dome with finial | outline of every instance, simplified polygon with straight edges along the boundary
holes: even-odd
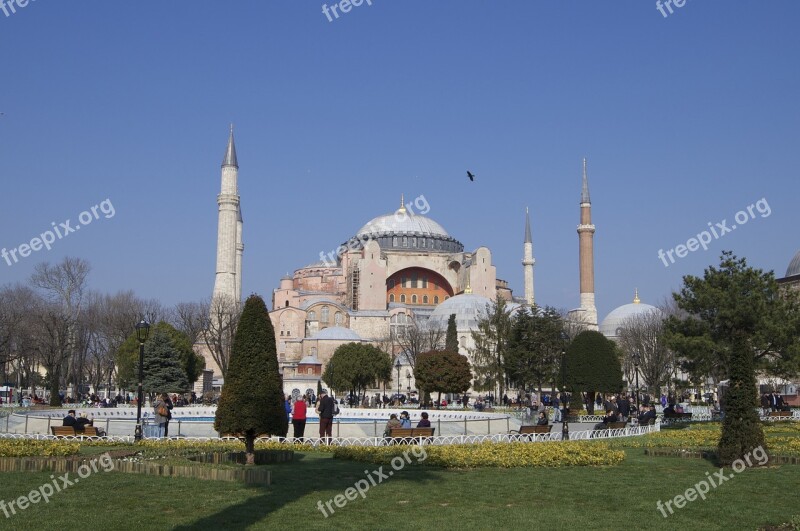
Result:
[[[360,228],[353,239],[361,241],[370,240],[376,240],[380,245],[382,249],[389,249],[415,251],[422,250],[426,251],[463,252],[463,245],[452,237],[439,223],[406,207],[402,194],[400,208],[393,212],[374,218]]]
[[[600,324],[599,329],[601,333],[609,339],[613,339],[619,337],[621,328],[627,319],[652,312],[657,312],[660,316],[664,313],[657,307],[640,302],[638,287],[635,291],[633,302],[619,307],[610,312]]]

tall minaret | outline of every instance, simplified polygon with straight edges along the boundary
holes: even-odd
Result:
[[[237,220],[236,243],[236,267],[235,271],[236,279],[236,288],[235,299],[238,303],[242,301],[242,295],[241,291],[242,281],[242,260],[244,247],[242,238],[243,230],[243,220],[241,210],[241,206],[239,204]]]
[[[584,323],[588,329],[597,330],[598,326],[597,312],[595,304],[593,245],[593,236],[596,230],[591,220],[591,204],[588,183],[586,159],[583,158],[583,177],[580,207],[580,223],[577,229],[579,236],[579,262],[580,284],[580,307],[584,313]]]
[[[221,175],[221,191],[218,197],[219,212],[218,219],[218,233],[216,274],[213,297],[223,296],[239,303],[240,289],[240,254],[237,248],[241,242],[240,201],[237,184],[238,176],[238,166],[233,131],[233,125],[231,125],[229,140],[222,164]]]
[[[533,268],[535,261],[533,256],[530,220],[528,208],[526,208],[526,223],[525,227],[524,256],[522,262],[524,269],[524,294],[526,303],[529,307],[534,305],[534,272]]]

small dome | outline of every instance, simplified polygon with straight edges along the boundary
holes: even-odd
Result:
[[[800,275],[800,251],[798,251],[793,258],[790,263],[786,271],[785,277],[789,277],[797,275]]]
[[[308,355],[301,359],[298,363],[300,365],[322,365],[322,364],[315,355]]]
[[[431,314],[430,319],[431,323],[437,323],[446,328],[450,315],[455,313],[456,317],[456,328],[459,330],[469,330],[476,329],[478,322],[485,314],[487,304],[491,303],[490,299],[476,294],[466,293],[449,298],[437,306]]]
[[[659,309],[651,305],[639,302],[638,294],[636,295],[635,302],[623,305],[611,311],[601,323],[599,327],[600,332],[608,338],[614,338],[619,336],[619,330],[627,319],[638,315],[642,315],[651,312],[656,312],[663,317],[663,312]]]
[[[356,341],[362,341],[362,338],[357,333],[352,330],[347,328],[333,326],[335,327],[328,327],[316,333],[311,339],[322,340]]]

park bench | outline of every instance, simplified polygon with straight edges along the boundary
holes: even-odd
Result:
[[[692,419],[692,413],[687,412],[679,413],[675,412],[676,413],[664,413],[664,419],[671,420],[685,420],[687,421]]]
[[[434,435],[435,428],[431,427],[419,428],[392,428],[390,431],[390,444],[409,444],[417,441],[422,444],[424,438],[431,437]]]
[[[790,411],[772,411],[768,413],[768,417],[790,418],[792,417],[792,412]]]
[[[51,426],[52,435],[59,437],[66,436],[99,436],[96,426],[85,426],[83,431],[76,431],[74,426]]]
[[[511,430],[509,434],[529,435],[542,434],[549,434],[553,427],[552,423],[549,425],[522,425],[519,430]],[[528,437],[524,439],[530,440],[533,438]]]
[[[609,423],[608,428],[609,429],[623,429],[625,428],[627,424],[626,422],[619,421],[617,422],[613,422]]]

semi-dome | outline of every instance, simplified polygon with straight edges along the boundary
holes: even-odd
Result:
[[[479,320],[485,316],[486,306],[491,303],[491,300],[480,295],[469,293],[465,293],[450,298],[438,305],[431,314],[429,319],[432,324],[438,324],[446,328],[450,315],[455,313],[456,317],[456,328],[459,330],[469,330],[476,329]]]
[[[656,307],[648,304],[641,303],[638,297],[638,291],[632,303],[623,305],[611,311],[601,323],[599,327],[600,332],[608,338],[614,338],[619,336],[620,329],[626,320],[639,315],[643,315],[652,312],[656,312],[660,315],[664,315],[662,311]]]
[[[800,251],[798,251],[793,258],[790,263],[787,269],[785,277],[789,277],[797,275],[800,275]]]
[[[316,333],[311,339],[322,340],[356,341],[362,341],[362,338],[357,333],[352,330],[347,328],[334,326],[325,328]]]

